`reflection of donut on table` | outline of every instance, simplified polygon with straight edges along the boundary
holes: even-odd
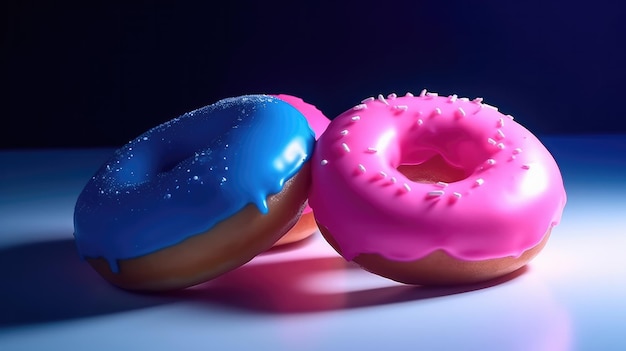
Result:
[[[552,227],[559,222],[566,198],[560,172],[550,153],[530,132],[479,98],[471,101],[455,96],[442,97],[424,91],[418,96],[397,97],[394,93],[387,97],[370,98],[334,119],[316,144],[312,166],[313,182],[309,198],[322,234],[339,253],[370,271],[401,282],[416,284],[445,284],[468,283],[486,280],[507,274],[523,266],[539,252],[546,242]]]
[[[314,106],[305,102],[301,99],[290,95],[281,94],[275,96],[290,104],[301,112],[306,118],[310,126],[313,130],[317,139],[324,132],[330,121],[325,115]],[[318,230],[312,211],[307,202],[298,221],[274,246],[296,242],[310,236]]]
[[[264,95],[252,95],[222,100],[212,105],[198,109],[154,128],[136,138],[117,151],[87,184],[78,198],[75,210],[75,237],[79,251],[99,273],[115,285],[132,290],[160,290],[181,288],[205,281],[241,265],[272,246],[296,223],[305,204],[310,183],[309,159],[313,152],[314,135],[302,113],[284,100]]]

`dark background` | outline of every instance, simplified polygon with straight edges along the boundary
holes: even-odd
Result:
[[[447,95],[454,93],[472,98],[479,95],[538,134],[559,133],[626,133],[626,116],[622,109],[626,71],[626,4],[618,0],[574,1],[333,1],[207,1],[191,5],[187,2],[66,2],[17,0],[3,3],[1,57],[0,148],[79,147],[118,146],[159,123],[225,97],[253,93],[289,93],[316,105],[331,118],[367,97],[376,94],[419,92],[423,87]]]

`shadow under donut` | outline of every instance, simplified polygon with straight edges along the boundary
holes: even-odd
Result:
[[[172,293],[169,295],[202,303],[215,303],[226,304],[237,308],[264,313],[302,313],[357,308],[422,300],[470,292],[502,284],[520,276],[528,271],[526,266],[504,277],[481,283],[468,285],[444,287],[405,285],[371,275],[372,279],[381,279],[387,285],[374,287],[351,286],[351,280],[363,280],[364,275],[369,281],[369,273],[337,256],[304,259],[282,262],[258,263],[248,264],[206,283],[184,290]],[[322,279],[332,274],[333,279]]]
[[[141,294],[129,292],[112,286],[101,277],[85,262],[80,259],[72,239],[24,244],[0,249],[0,276],[2,277],[0,327],[15,326],[83,318],[153,307],[178,302],[192,302],[211,305],[229,306],[236,309],[262,313],[291,313],[336,310],[414,301],[462,293],[485,288],[506,282],[524,273],[525,268],[500,279],[480,284],[455,287],[427,287],[403,285],[391,281],[389,286],[357,289],[347,289],[355,275],[369,279],[369,274],[353,264],[345,262],[341,257],[325,257],[273,262],[252,262],[208,282],[181,291],[159,294]],[[304,242],[269,251],[261,255],[271,255],[302,248],[309,243]],[[313,280],[328,273],[336,277],[331,280]]]
[[[169,297],[153,295],[140,295],[127,292],[114,287],[105,281],[85,262],[80,259],[73,240],[69,239],[25,244],[0,249],[0,276],[2,280],[2,287],[0,291],[0,301],[2,313],[0,313],[0,326],[12,326],[81,318],[149,307],[175,302]]]

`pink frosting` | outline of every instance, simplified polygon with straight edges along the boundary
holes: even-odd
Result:
[[[274,95],[280,99],[288,103],[294,107],[305,116],[311,128],[315,134],[315,138],[318,139],[329,125],[330,121],[322,112],[313,105],[305,102],[300,98],[293,96],[284,94]],[[306,214],[312,211],[307,202],[302,214]]]
[[[510,256],[517,257],[541,241],[547,230],[559,223],[566,200],[562,177],[555,161],[549,152],[532,133],[479,98],[471,100],[454,95],[446,97],[424,91],[418,96],[398,97],[394,94],[369,98],[334,119],[316,144],[312,162],[313,182],[309,200],[318,222],[332,234],[345,258],[349,260],[362,253],[376,253],[393,260],[408,261],[419,259],[439,249],[458,259],[480,260]],[[438,154],[451,166],[464,170],[467,177],[450,183],[425,183],[412,181],[396,168],[400,165],[422,163]]]

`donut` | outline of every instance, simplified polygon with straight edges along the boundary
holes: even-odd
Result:
[[[417,97],[411,94],[370,97],[335,118],[317,142],[312,162],[312,183],[309,200],[322,235],[346,260],[353,261],[368,271],[406,284],[433,285],[467,284],[490,280],[510,273],[526,265],[545,245],[553,227],[559,223],[566,199],[563,181],[557,164],[549,152],[534,135],[507,115],[478,98],[472,100],[455,95],[443,96],[423,90]]]
[[[87,183],[77,199],[74,216],[74,235],[79,253],[107,280],[124,289],[146,291],[179,289],[201,283],[244,264],[259,253],[268,249],[296,223],[305,204],[310,186],[310,160],[316,138],[306,119],[295,107],[276,97],[264,95],[248,95],[221,100],[214,104],[192,111],[152,129],[132,140],[114,153]]]
[[[276,97],[290,104],[303,114],[306,118],[315,135],[316,139],[324,132],[330,121],[322,112],[313,105],[307,103],[298,97],[279,93]],[[304,239],[310,236],[318,230],[312,210],[307,202],[297,223],[280,239],[273,245],[276,246],[293,243]]]

